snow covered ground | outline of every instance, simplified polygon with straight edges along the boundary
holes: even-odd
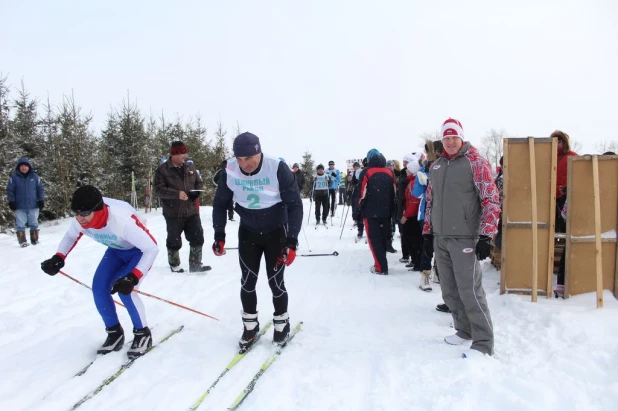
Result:
[[[286,273],[292,323],[304,320],[303,330],[259,381],[241,408],[259,410],[615,410],[618,403],[618,304],[610,292],[605,293],[605,309],[595,309],[595,296],[590,294],[563,300],[540,299],[535,305],[525,296],[499,295],[499,275],[487,261],[483,263],[484,281],[495,329],[495,358],[460,359],[464,347],[447,346],[442,339],[453,332],[450,315],[435,311],[435,305],[442,302],[438,284],[430,294],[418,290],[419,277],[397,262],[399,255],[389,255],[390,276],[378,276],[368,273],[372,261],[367,244],[355,242],[349,219],[339,241],[341,207],[332,227],[305,230],[312,253],[340,253],[335,257],[298,257]],[[51,277],[40,271],[40,262],[52,256],[70,220],[42,225],[40,245],[20,249],[14,236],[0,234],[0,410],[67,410],[111,374],[126,360],[125,351],[99,358],[84,376],[73,376],[95,357],[95,352],[106,336],[89,291],[61,275]],[[218,259],[209,251],[213,236],[210,206],[201,209],[206,241],[203,261],[214,268],[205,275],[169,272],[165,248],[165,223],[160,211],[147,214],[148,225],[162,249],[141,290],[216,316],[219,322],[143,296],[155,340],[182,324],[185,330],[139,360],[112,383],[81,406],[79,410],[186,410],[207,389],[234,356],[241,331],[237,251],[231,250]],[[271,352],[271,332],[222,380],[201,406],[199,410],[224,410],[233,402]],[[84,237],[68,258],[64,271],[88,284],[106,247]],[[271,319],[272,305],[267,281],[262,273],[257,287],[261,323]],[[236,246],[237,222],[228,224],[228,247]],[[120,319],[130,339],[131,322],[123,308],[119,307]],[[310,252],[301,231],[299,253]],[[181,249],[182,264],[188,269],[188,248]]]

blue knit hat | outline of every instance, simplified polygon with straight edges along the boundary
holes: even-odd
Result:
[[[256,155],[261,153],[261,147],[259,138],[255,135],[248,132],[246,132],[241,134],[236,137],[233,143],[233,151],[235,157],[248,157]]]
[[[370,150],[369,151],[367,154],[367,159],[370,160],[375,156],[380,154],[380,152],[376,149],[374,148]]]

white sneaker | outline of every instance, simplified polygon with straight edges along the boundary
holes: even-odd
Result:
[[[427,292],[432,291],[432,289],[430,281],[430,271],[426,270],[421,272],[419,289],[420,289]]]
[[[452,345],[460,345],[470,341],[472,340],[465,339],[460,337],[456,334],[454,334],[444,338],[444,340],[447,344]]]
[[[464,359],[470,359],[481,358],[485,356],[485,354],[477,350],[471,349],[470,349],[463,352],[461,358]]]

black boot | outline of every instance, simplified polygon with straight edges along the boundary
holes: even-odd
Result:
[[[242,353],[247,351],[259,338],[259,330],[260,330],[258,318],[258,313],[250,314],[242,312],[242,319],[244,327],[243,333],[239,342],[240,352]]]
[[[397,250],[394,249],[392,245],[392,242],[389,242],[386,248],[386,251],[390,253],[397,253]]]
[[[179,252],[178,250],[174,250],[168,249],[168,262],[170,266],[170,268],[172,272],[179,272],[181,273],[185,271],[180,267],[180,261]]]
[[[107,354],[113,351],[119,351],[122,347],[125,341],[123,328],[120,323],[115,326],[106,328],[107,338],[101,347],[97,350],[97,354]]]
[[[273,320],[274,329],[273,344],[276,344],[282,346],[286,344],[290,333],[289,315],[286,311],[286,313],[279,315],[278,316],[274,315]]]
[[[150,329],[148,327],[144,327],[140,329],[133,329],[134,339],[130,349],[127,352],[127,356],[131,359],[133,359],[143,355],[152,347],[152,337]]]
[[[202,246],[194,246],[190,248],[189,263],[190,268],[190,272],[203,272],[211,270],[211,267],[202,265]]]
[[[447,305],[443,303],[444,304],[439,304],[436,306],[436,310],[441,312],[450,313],[451,313],[451,311]]]

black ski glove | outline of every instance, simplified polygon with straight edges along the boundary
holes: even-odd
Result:
[[[423,234],[423,240],[424,238],[423,245],[423,251],[427,257],[431,258],[432,257],[434,252],[433,241],[433,236],[430,234]]]
[[[476,245],[476,255],[479,261],[481,261],[489,257],[490,255],[490,246],[491,238],[485,235],[481,235]]]
[[[196,200],[200,196],[201,192],[197,191],[191,191],[188,195],[189,199],[192,201]]]
[[[60,269],[64,267],[64,259],[57,255],[53,255],[50,259],[46,260],[41,263],[41,269],[47,274],[52,276],[57,274],[60,270]]]
[[[43,210],[44,206],[44,200],[41,200],[37,202],[38,204],[38,206],[39,210]]]
[[[126,276],[119,279],[115,282],[110,293],[111,294],[115,294],[117,291],[121,294],[127,295],[131,293],[135,287],[139,282],[138,278],[132,272]]]
[[[9,208],[14,211],[18,208],[17,207],[16,202],[10,201],[7,203],[9,204]]]

